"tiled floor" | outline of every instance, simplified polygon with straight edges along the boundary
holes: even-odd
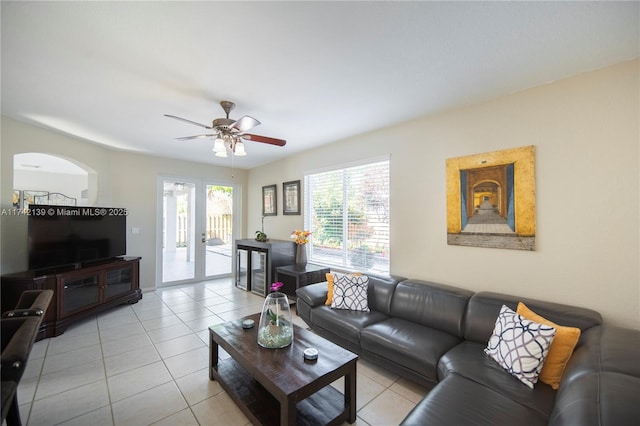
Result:
[[[208,326],[261,311],[263,298],[234,288],[229,278],[145,293],[143,299],[136,304],[118,307],[73,325],[63,335],[36,343],[19,389],[20,408],[23,425],[132,425],[245,425],[250,423],[218,384],[208,379]],[[397,425],[426,393],[425,389],[361,360],[358,364],[357,393],[357,425]],[[295,322],[304,327],[304,322],[297,317]],[[342,383],[337,382],[333,385],[342,390]]]

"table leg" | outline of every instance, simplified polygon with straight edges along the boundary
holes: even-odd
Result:
[[[210,331],[210,341],[209,345],[210,353],[209,362],[210,360],[209,372],[209,376],[210,380],[214,380],[213,371],[217,367],[218,363],[218,344],[214,341],[212,333]]]
[[[354,360],[349,368],[347,374],[345,374],[344,383],[344,396],[345,404],[348,408],[348,417],[347,421],[351,424],[356,421],[356,382],[357,378],[356,371],[356,363]]]
[[[296,413],[297,415],[296,401],[289,396],[285,401],[280,403],[280,426],[295,426],[296,422]]]

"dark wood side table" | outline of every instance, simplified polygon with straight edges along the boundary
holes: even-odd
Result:
[[[303,287],[307,285],[326,281],[326,274],[330,272],[330,268],[312,264],[308,264],[304,267],[293,265],[281,266],[276,268],[276,280],[282,282],[284,285],[280,291],[295,299],[295,293],[298,288]]]

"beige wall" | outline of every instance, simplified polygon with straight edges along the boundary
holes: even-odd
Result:
[[[292,230],[303,228],[302,216],[282,216],[282,182],[303,178],[305,170],[389,154],[391,159],[391,270],[393,274],[455,285],[476,291],[490,290],[591,308],[602,313],[606,322],[640,329],[639,126],[639,61],[635,60],[563,80],[476,105],[466,107],[341,141],[249,171],[247,231],[250,237],[260,226],[261,185],[278,184],[278,216],[265,218],[265,232],[273,239],[286,239]],[[537,219],[536,252],[449,246],[446,240],[446,204],[445,161],[450,158],[530,145],[536,146],[536,189]]]
[[[2,117],[0,157],[1,167],[0,193],[1,207],[10,210],[13,179],[13,155],[22,152],[43,152],[72,159],[89,167],[97,173],[97,193],[95,205],[127,208],[129,214],[127,220],[127,251],[129,255],[141,256],[141,287],[145,290],[154,289],[156,284],[156,232],[157,184],[159,175],[230,181],[231,170],[210,165],[115,151],[71,137]],[[27,269],[26,230],[26,217],[0,216],[1,270],[3,274]],[[247,171],[235,169],[235,180],[240,186],[240,194],[245,193],[242,188],[246,185]],[[140,234],[131,234],[131,227],[140,228]],[[239,226],[247,221],[244,213]],[[240,203],[245,204],[245,196]]]

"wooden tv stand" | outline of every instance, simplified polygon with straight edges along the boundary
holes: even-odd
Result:
[[[143,297],[139,285],[139,257],[124,257],[89,264],[76,269],[72,267],[42,271],[27,271],[1,276],[2,313],[13,308],[24,290],[52,289],[54,294],[38,334],[38,339],[61,335],[71,323],[87,316],[120,304],[136,303]]]

